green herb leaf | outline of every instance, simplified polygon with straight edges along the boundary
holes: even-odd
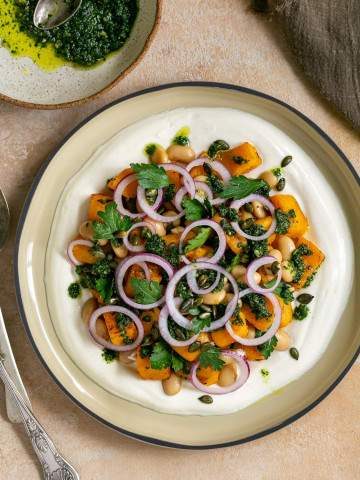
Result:
[[[187,253],[203,245],[208,239],[211,233],[211,228],[209,227],[202,227],[204,228],[200,228],[196,236],[188,242],[185,248],[185,253]]]
[[[112,202],[107,204],[104,212],[98,212],[98,216],[103,220],[103,222],[95,221],[92,224],[94,235],[94,240],[106,239],[110,240],[114,238],[115,233],[129,230],[133,224],[132,220],[127,216],[121,216],[117,209],[116,202]]]
[[[205,368],[210,367],[214,370],[221,370],[225,363],[220,357],[221,353],[219,348],[211,344],[207,344],[205,348],[204,346],[199,358],[200,366]]]
[[[81,286],[79,283],[75,282],[73,283],[71,283],[68,288],[68,293],[70,297],[74,299],[79,297],[81,293]]]
[[[195,333],[200,333],[205,327],[209,327],[211,324],[211,316],[207,317],[209,318],[203,318],[197,317],[192,320],[192,325],[191,330]]]
[[[268,359],[274,350],[278,342],[277,338],[274,335],[271,339],[259,346],[258,345],[258,349],[266,359]]]
[[[175,373],[176,372],[183,370],[185,365],[185,360],[180,356],[174,352],[172,352],[172,357],[171,366]]]
[[[170,367],[172,363],[172,356],[171,352],[168,347],[162,340],[154,344],[153,350],[150,357],[150,362],[151,368],[160,370],[166,368]]]
[[[97,291],[101,296],[103,300],[105,303],[109,303],[110,300],[112,296],[113,290],[114,281],[113,278],[109,277],[104,277],[96,279],[95,283],[95,287]]]
[[[265,181],[261,179],[250,179],[246,177],[241,175],[242,176],[232,177],[226,186],[220,194],[220,197],[226,199],[230,198],[237,199],[241,199],[253,193],[262,188],[268,187]]]
[[[294,296],[290,285],[283,282],[280,282],[279,284],[274,291],[274,293],[282,298],[286,304],[290,304],[294,299]]]
[[[278,208],[275,210],[276,226],[275,233],[281,234],[285,234],[287,233],[290,226],[290,222],[288,213],[285,212]]]
[[[166,187],[170,184],[168,177],[163,167],[153,164],[131,164],[132,169],[136,173],[137,179],[141,187],[145,189],[157,189],[161,188]]]
[[[116,359],[117,355],[117,354],[115,351],[107,349],[103,349],[102,353],[102,357],[107,364],[111,363]]]
[[[182,202],[182,207],[184,208],[185,212],[185,216],[186,220],[191,221],[195,221],[204,218],[204,210],[203,206],[199,200],[195,199],[191,199],[187,197],[185,197]]]
[[[158,282],[145,280],[146,279],[131,278],[131,284],[134,290],[134,295],[136,303],[145,304],[151,304],[159,300],[162,294],[162,290],[160,285]]]

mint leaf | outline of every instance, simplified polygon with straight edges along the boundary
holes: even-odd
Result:
[[[214,370],[221,370],[225,363],[220,357],[221,352],[219,348],[215,346],[210,344],[206,344],[206,347],[204,346],[199,358],[200,366],[204,368],[210,367]]]
[[[195,237],[188,242],[185,248],[185,253],[187,253],[203,245],[208,239],[211,233],[211,228],[209,227],[204,227],[199,229],[199,231]]]
[[[145,189],[158,189],[169,186],[170,183],[167,175],[163,167],[160,167],[154,164],[131,164],[132,169],[136,173],[137,179],[141,187]]]
[[[155,344],[152,352],[150,358],[150,362],[151,368],[160,370],[166,368],[170,367],[172,363],[172,354],[167,345],[162,341]]]
[[[224,189],[220,192],[219,196],[226,199],[230,198],[237,199],[241,199],[255,192],[260,189],[268,186],[264,180],[260,179],[251,179],[242,175],[240,176],[236,176],[231,178]]]
[[[204,218],[204,210],[203,206],[199,200],[195,199],[191,199],[187,197],[185,197],[182,202],[182,207],[184,208],[185,212],[185,216],[186,220],[191,221],[195,221]]]
[[[145,304],[151,304],[159,300],[162,294],[162,290],[160,285],[158,282],[145,280],[146,279],[131,278],[131,284],[134,290],[134,295],[136,303]]]
[[[278,342],[277,338],[274,335],[271,339],[261,345],[258,346],[258,349],[264,357],[266,359],[268,359],[274,350]]]
[[[117,209],[117,206],[115,202],[110,202],[112,203],[107,204],[104,212],[98,212],[98,216],[103,220],[103,222],[97,221],[93,221],[92,225],[94,233],[94,239],[96,240],[105,239],[110,240],[114,238],[114,234],[118,232],[125,231],[129,230],[133,223],[129,216],[121,216]]]
[[[113,293],[113,288],[114,282],[113,278],[109,277],[105,278],[100,278],[96,279],[95,286],[95,288],[97,291],[101,296],[105,304],[109,303]]]

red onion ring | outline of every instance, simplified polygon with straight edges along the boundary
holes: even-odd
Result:
[[[195,188],[195,184],[193,179],[187,170],[183,167],[179,165],[171,163],[161,164],[165,171],[174,171],[182,175],[183,179],[184,185],[189,194],[191,198],[194,198],[196,192]]]
[[[263,240],[270,237],[274,232],[276,228],[277,223],[274,215],[275,211],[275,208],[271,202],[264,196],[255,194],[252,194],[242,199],[236,200],[231,203],[230,207],[238,210],[245,204],[250,202],[257,201],[266,206],[269,210],[273,218],[272,222],[269,228],[263,235],[257,236],[250,235],[246,233],[242,230],[237,222],[230,223],[237,233],[245,238],[250,240],[257,241]]]
[[[174,274],[173,268],[169,262],[157,255],[148,253],[144,253],[142,254],[134,255],[134,256],[125,258],[118,266],[115,273],[115,279],[120,298],[131,307],[137,309],[141,310],[145,310],[157,307],[163,303],[165,299],[165,295],[157,301],[151,304],[141,304],[137,303],[128,297],[125,292],[123,286],[123,282],[125,274],[129,267],[140,262],[146,262],[153,263],[163,268],[168,275],[170,280]]]
[[[245,384],[249,377],[250,372],[250,368],[245,356],[238,352],[229,350],[221,351],[222,356],[234,358],[240,371],[237,376],[236,380],[233,384],[226,387],[214,386],[207,387],[198,379],[196,371],[199,366],[199,362],[193,364],[191,370],[189,379],[193,386],[199,390],[205,393],[214,395],[219,394],[225,394],[233,392],[237,390]]]
[[[142,252],[146,249],[144,245],[139,245],[137,246],[130,243],[129,237],[130,233],[135,229],[140,227],[147,228],[154,234],[155,233],[155,229],[154,225],[151,224],[146,222],[140,222],[135,224],[126,232],[126,236],[123,238],[123,242],[126,247],[129,251],[138,253]]]
[[[274,291],[280,282],[282,273],[280,267],[277,275],[276,282],[272,287],[268,288],[262,288],[255,282],[254,275],[259,268],[263,266],[277,261],[276,257],[270,256],[265,256],[260,258],[253,261],[248,265],[246,273],[246,279],[249,287],[253,289],[257,293],[269,293]]]
[[[122,199],[124,189],[130,184],[137,180],[136,174],[132,174],[127,176],[123,179],[121,181],[117,187],[114,193],[114,200],[117,205],[117,209],[122,215],[126,215],[132,218],[144,217],[147,214],[141,212],[137,213],[133,213],[124,207]]]
[[[147,216],[154,220],[158,222],[166,223],[170,223],[175,221],[181,218],[186,212],[182,211],[178,214],[173,216],[165,216],[160,214],[155,211],[154,206],[149,204],[146,199],[144,187],[139,186],[137,190],[137,194],[138,202],[140,207]]]
[[[205,327],[203,331],[212,331],[220,328],[230,319],[236,308],[238,296],[238,286],[233,276],[223,268],[221,266],[207,262],[200,261],[186,265],[176,272],[169,282],[166,291],[165,298],[169,313],[175,322],[179,325],[187,329],[191,330],[192,326],[192,322],[190,321],[179,312],[176,306],[174,299],[176,286],[182,277],[188,273],[199,269],[208,270],[214,270],[227,277],[233,288],[234,298],[228,303],[224,316],[211,323],[210,327]]]
[[[131,311],[126,308],[118,306],[105,306],[99,308],[94,311],[90,318],[88,327],[91,336],[95,341],[98,344],[110,350],[119,352],[128,351],[135,349],[142,342],[144,335],[144,328],[141,321],[137,315]],[[99,317],[105,313],[110,313],[112,312],[121,313],[129,317],[135,324],[137,328],[138,335],[134,342],[128,345],[116,345],[112,343],[107,341],[101,337],[96,333],[96,322]]]
[[[207,158],[200,158],[195,160],[188,164],[186,168],[190,172],[194,167],[201,166],[205,163],[209,165],[212,169],[219,173],[221,177],[224,182],[229,182],[231,175],[227,168],[220,162],[215,160],[211,160],[211,161]],[[213,199],[209,202],[213,205],[218,205],[223,203],[227,200],[220,198]]]
[[[77,266],[82,264],[81,262],[76,259],[73,253],[73,248],[78,245],[88,246],[90,248],[94,246],[94,243],[88,240],[82,239],[71,241],[67,249],[67,254],[70,261],[73,265]]]
[[[175,206],[178,210],[182,210],[182,206],[181,205],[183,198],[187,192],[186,188],[182,186],[178,191],[175,196],[174,200],[174,204]],[[193,182],[195,183],[196,190],[200,190],[204,191],[207,195],[210,201],[210,204],[213,199],[213,194],[210,188],[206,183],[198,181]],[[202,197],[200,196],[196,193],[195,198],[200,201],[202,200]]]
[[[197,283],[196,276],[196,272],[189,272],[187,275],[187,280],[189,287],[193,293],[197,294],[198,295],[204,295],[213,291],[217,286],[220,280],[221,276],[219,272],[218,272],[215,280],[213,284],[209,287],[205,289],[199,288]]]
[[[180,341],[173,338],[170,333],[168,327],[168,321],[169,311],[166,305],[164,305],[160,313],[158,322],[160,334],[167,343],[174,347],[183,347],[188,346],[195,342],[199,335],[199,334],[194,335],[189,339],[185,341]],[[179,304],[181,302],[175,302]]]
[[[147,266],[146,262],[139,262],[138,266],[139,265],[143,270],[145,275],[146,280],[150,281],[150,271],[148,265]]]
[[[194,228],[198,227],[207,226],[211,228],[215,231],[219,238],[219,245],[217,250],[214,255],[210,258],[206,258],[200,259],[211,263],[216,263],[221,259],[225,252],[226,248],[226,238],[223,230],[219,224],[212,220],[206,219],[193,222],[184,229],[179,240],[179,249],[182,253],[183,243],[189,232]],[[187,255],[182,255],[182,259],[184,263],[189,264],[190,260],[185,256]]]
[[[250,346],[256,346],[260,345],[264,343],[274,336],[278,329],[280,325],[281,319],[281,308],[279,303],[276,297],[273,293],[261,293],[261,295],[265,296],[272,304],[274,308],[274,319],[272,324],[268,330],[260,337],[250,339],[238,336],[234,332],[231,325],[231,321],[227,322],[225,326],[228,332],[234,340],[243,345]],[[258,293],[253,291],[253,289],[249,288],[239,292],[238,300],[250,293]]]

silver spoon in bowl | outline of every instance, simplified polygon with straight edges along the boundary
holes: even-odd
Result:
[[[79,9],[82,3],[82,0],[39,0],[36,6],[33,17],[33,22],[36,27],[45,30],[50,30],[63,24],[72,18]]]

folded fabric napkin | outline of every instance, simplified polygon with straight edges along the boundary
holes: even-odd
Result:
[[[337,109],[343,113],[356,129],[360,129],[360,0],[274,0],[267,2],[263,0],[254,0],[252,5],[260,11],[263,6],[263,11],[273,11],[280,19],[292,50],[305,73],[317,87],[323,95],[335,105]]]

